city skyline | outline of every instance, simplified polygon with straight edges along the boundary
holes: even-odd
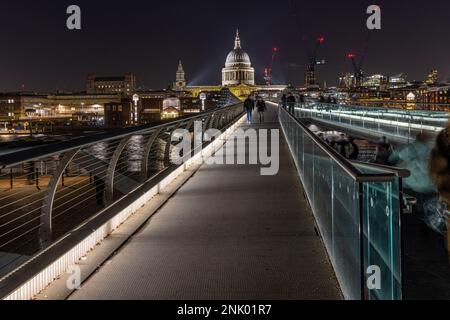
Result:
[[[183,61],[188,83],[192,85],[219,84],[225,57],[233,41],[235,30],[239,28],[243,38],[243,45],[251,57],[258,83],[263,83],[263,69],[269,63],[272,46],[281,49],[273,70],[275,83],[304,84],[305,44],[312,47],[316,37],[323,35],[327,39],[320,56],[328,62],[318,70],[319,82],[337,85],[339,75],[352,72],[352,67],[345,55],[350,52],[361,52],[367,35],[365,10],[373,1],[349,1],[345,4],[337,4],[330,1],[320,4],[312,4],[306,1],[247,1],[239,5],[233,0],[224,5],[197,0],[194,5],[175,0],[176,10],[170,9],[173,4],[149,3],[134,1],[125,11],[119,6],[102,1],[91,2],[77,1],[82,10],[82,31],[68,31],[65,25],[68,1],[62,1],[57,4],[49,1],[7,3],[1,14],[0,33],[6,44],[0,54],[0,91],[72,91],[83,90],[87,74],[110,75],[134,73],[140,87],[157,89],[166,87],[172,83],[179,59]],[[393,4],[386,1],[376,1],[382,7],[382,30],[372,32],[364,70],[367,74],[380,73],[390,75],[406,72],[409,80],[424,80],[431,69],[439,69],[441,81],[450,77],[450,68],[445,61],[445,53],[450,48],[444,34],[450,24],[443,16],[450,8],[450,4],[435,0],[427,4],[401,0]],[[223,13],[231,10],[233,15]]]

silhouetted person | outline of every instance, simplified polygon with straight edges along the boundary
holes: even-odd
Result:
[[[289,109],[288,111],[292,114],[294,114],[295,110],[296,99],[294,95],[292,94],[291,93],[287,99],[288,109]]]
[[[359,147],[355,142],[355,138],[350,136],[347,146],[350,150],[347,151],[349,161],[350,160],[358,160],[359,154],[360,152]]]
[[[389,163],[389,159],[391,156],[393,152],[393,148],[391,144],[390,144],[385,136],[383,136],[377,145],[376,152],[376,156],[375,163],[383,165],[388,165]]]
[[[252,124],[253,109],[254,109],[255,104],[253,100],[253,99],[250,98],[252,97],[248,97],[244,102],[244,111],[246,112],[247,116],[247,124]]]
[[[287,95],[285,94],[284,93],[281,99],[281,104],[282,108],[283,108],[287,110]]]
[[[265,113],[267,109],[265,101],[260,97],[257,101],[256,105],[259,116],[260,123],[263,123],[264,121],[264,113]]]
[[[341,155],[346,158],[347,158],[346,151],[346,149],[345,149],[348,142],[346,139],[344,134],[341,134],[339,139],[336,143],[335,141],[334,149]]]

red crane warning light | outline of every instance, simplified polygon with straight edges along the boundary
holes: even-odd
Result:
[[[272,55],[270,65],[264,69],[264,78],[266,82],[267,85],[272,85],[272,71],[275,60],[277,55],[279,51],[278,47],[273,47],[272,51]]]

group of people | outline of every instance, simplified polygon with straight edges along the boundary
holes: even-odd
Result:
[[[249,96],[244,102],[244,111],[246,112],[247,116],[247,124],[253,124],[253,112],[255,108],[256,108],[259,115],[259,120],[260,124],[264,123],[265,119],[265,112],[267,111],[267,107],[265,102],[263,98],[259,96]]]
[[[297,102],[297,98],[291,93],[288,94],[290,95],[283,94],[282,98],[281,99],[281,107],[289,111],[289,113],[294,114],[295,110],[295,106]],[[299,102],[302,103],[304,102],[304,96],[302,95],[300,95]]]
[[[324,138],[323,132],[318,135],[322,139],[330,146],[346,159],[351,160],[358,160],[360,150],[359,146],[355,143],[355,138],[351,137],[347,137],[343,134],[341,134],[338,140],[331,138]]]
[[[318,100],[320,103],[337,104],[337,99],[334,97],[329,96],[325,97],[321,95],[320,95]]]

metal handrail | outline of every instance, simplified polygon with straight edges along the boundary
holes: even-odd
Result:
[[[407,178],[411,176],[411,172],[409,170],[396,167],[395,167],[384,165],[374,163],[370,163],[358,161],[351,161],[352,163],[357,165],[360,166],[365,167],[369,169],[375,169],[389,171],[395,174],[397,177],[402,178]]]
[[[123,138],[130,135],[134,135],[147,134],[159,129],[170,128],[187,121],[194,121],[197,119],[202,119],[219,111],[231,109],[241,104],[240,103],[229,106],[214,109],[195,116],[183,118],[156,126],[143,126],[126,128],[118,130],[114,132],[98,134],[93,135],[56,143],[51,145],[46,145],[25,150],[19,151],[13,154],[0,155],[0,169],[3,169],[16,166],[24,162],[37,160],[43,157],[50,157],[76,149],[83,148],[98,142],[106,142]]]
[[[280,108],[280,112],[284,112],[295,122],[300,126],[303,130],[320,148],[324,152],[331,158],[348,174],[357,182],[376,182],[395,181],[398,175],[391,170],[391,173],[375,174],[367,174],[362,172],[356,167],[351,162],[341,155],[335,150],[328,145],[317,136],[300,121],[295,117],[284,109],[285,108]]]
[[[430,113],[434,116],[439,115],[443,116],[444,115],[448,115],[448,112],[444,111],[432,111],[416,109],[412,110],[408,110],[397,108],[392,108],[374,107],[362,105],[335,104],[331,103],[321,102],[316,101],[312,102],[311,100],[311,103],[327,106],[331,106],[335,107],[346,108],[350,109],[355,110],[363,111],[363,108],[369,110],[376,111],[378,110],[382,111],[386,113],[395,113],[397,112],[401,114],[423,114]]]

